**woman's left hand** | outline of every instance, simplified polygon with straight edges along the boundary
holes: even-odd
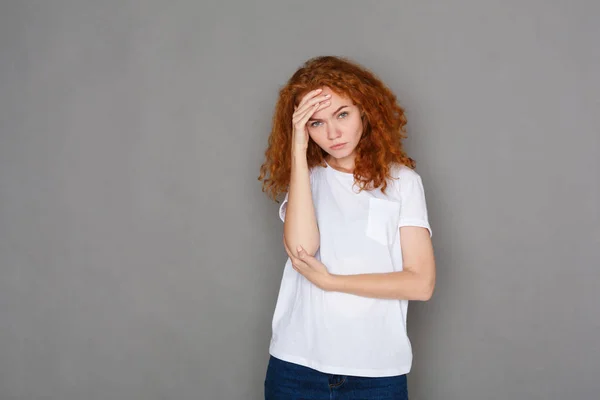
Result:
[[[292,262],[293,268],[315,285],[323,290],[328,291],[332,290],[334,275],[330,274],[324,264],[308,253],[300,245],[298,248],[298,257],[295,257],[286,246],[284,240],[284,246],[288,255]]]

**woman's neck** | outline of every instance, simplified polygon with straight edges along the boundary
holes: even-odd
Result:
[[[353,155],[338,159],[330,156],[326,157],[327,163],[333,168],[339,171],[347,173],[353,173],[355,168],[355,163],[354,156]]]

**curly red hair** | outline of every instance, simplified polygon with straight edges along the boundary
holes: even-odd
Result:
[[[292,118],[295,105],[298,105],[303,96],[310,91],[324,86],[328,87],[339,95],[350,99],[358,106],[362,113],[363,133],[360,141],[356,148],[354,178],[361,191],[379,187],[385,193],[392,163],[402,164],[414,169],[416,162],[407,156],[402,145],[402,139],[406,138],[405,126],[407,122],[403,108],[397,104],[396,96],[392,92],[374,73],[347,58],[331,56],[321,56],[308,59],[280,90],[272,121],[272,127],[265,155],[265,161],[261,166],[259,180],[264,181],[262,190],[274,199],[288,189],[291,172]],[[309,168],[319,165],[324,166],[327,153],[309,138],[307,158]]]

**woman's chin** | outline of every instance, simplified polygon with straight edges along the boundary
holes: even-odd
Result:
[[[331,157],[337,160],[343,160],[349,158],[353,155],[353,150],[350,150],[342,149],[338,151],[331,151],[331,149],[328,153]]]

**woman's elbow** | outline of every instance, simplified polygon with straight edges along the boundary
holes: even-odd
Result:
[[[288,240],[284,235],[284,243],[290,253],[296,257],[298,257],[298,249],[297,251],[298,246],[302,246],[303,249],[310,255],[314,257],[319,247],[319,242],[314,243],[308,242],[310,243],[298,243],[293,240]]]
[[[313,243],[306,246],[302,245],[302,246],[307,253],[311,256],[314,257],[316,254],[319,248],[319,243]]]
[[[419,292],[418,299],[416,300],[423,301],[429,301],[433,295],[435,287],[435,279],[429,279],[424,281],[422,286]]]

